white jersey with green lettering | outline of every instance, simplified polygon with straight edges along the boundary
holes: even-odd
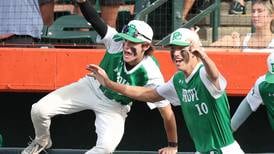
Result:
[[[162,96],[168,100],[175,105],[181,105],[182,112],[188,129],[193,140],[197,151],[203,153],[215,151],[217,153],[221,153],[221,148],[229,145],[233,143],[234,141],[230,124],[230,118],[229,105],[225,91],[226,83],[225,79],[220,75],[219,81],[220,81],[221,90],[218,90],[210,81],[207,76],[204,66],[200,62],[195,68],[191,75],[186,79],[182,71],[178,72],[164,85],[157,87],[157,92]]]
[[[265,105],[268,117],[272,130],[274,131],[274,85],[273,83],[269,83],[265,81],[265,75],[261,76],[260,76],[255,83],[255,84],[248,94],[247,97],[247,101],[253,111],[256,111],[259,106],[261,105]]]
[[[123,41],[118,41],[112,38],[118,32],[113,28],[109,27],[106,35],[100,42],[105,44],[107,51],[104,56],[100,64],[100,65],[105,71],[111,80],[123,84],[150,87],[156,87],[157,85],[164,84],[164,79],[162,75],[156,59],[151,56],[146,56],[140,63],[135,66],[130,70],[127,69],[123,60]],[[102,86],[100,86],[100,89],[106,97],[119,103],[125,105],[131,104],[134,100],[126,96],[120,94]],[[166,100],[155,103],[148,103],[148,105],[151,109],[157,107],[163,107],[170,103]]]

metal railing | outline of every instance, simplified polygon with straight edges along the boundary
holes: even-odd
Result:
[[[147,4],[146,8],[142,9],[141,11],[136,14],[135,19],[140,20],[147,21],[147,15],[158,8],[159,7],[163,4],[169,0],[156,0],[156,1],[150,4],[151,3],[147,3]],[[138,1],[135,2],[138,3]],[[137,5],[139,4],[134,4]]]
[[[172,31],[180,27],[184,27],[188,28],[192,27],[200,21],[209,15],[210,15],[210,24],[212,28],[212,40],[215,41],[218,39],[218,28],[220,24],[220,0],[211,0],[209,5],[205,10],[201,10],[201,12],[193,17],[187,22],[184,24],[182,24],[182,20],[181,13],[183,8],[184,0],[172,0]],[[147,21],[147,15],[156,9],[163,4],[169,0],[157,0],[151,4],[147,4],[146,8],[142,9],[141,11],[136,14],[135,19],[137,19]],[[156,45],[164,45],[168,42],[170,35],[170,34],[166,36],[163,39],[156,43]]]
[[[220,0],[214,0],[214,2],[211,1],[211,3],[205,10],[201,10],[201,12],[193,17],[187,22],[184,24],[182,24],[182,20],[181,13],[184,0],[172,0],[173,2],[173,10],[172,8],[173,16],[173,30],[174,30],[180,27],[184,27],[188,28],[192,27],[200,21],[210,14],[210,23],[213,30],[212,31],[212,40],[215,41],[218,39],[218,29],[220,22]],[[155,44],[158,45],[164,45],[168,43],[170,36],[170,34],[169,34],[160,41]]]

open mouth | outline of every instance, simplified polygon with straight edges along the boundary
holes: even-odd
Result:
[[[176,58],[175,63],[179,63],[183,62],[183,59],[177,59]]]

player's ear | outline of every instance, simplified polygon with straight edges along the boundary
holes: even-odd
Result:
[[[145,43],[142,44],[142,47],[144,51],[148,50],[149,49],[151,45],[150,44],[145,42]]]

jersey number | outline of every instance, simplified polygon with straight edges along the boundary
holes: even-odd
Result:
[[[199,115],[207,114],[208,112],[208,108],[206,104],[204,103],[200,103],[202,104],[196,104],[195,106],[197,109],[199,113]]]

